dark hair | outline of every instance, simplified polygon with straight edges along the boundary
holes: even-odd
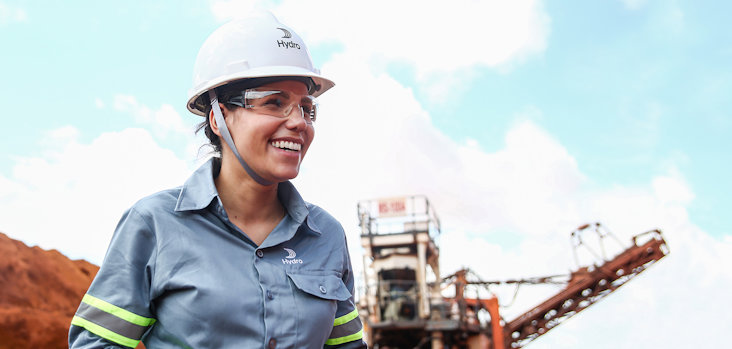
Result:
[[[207,146],[212,148],[211,154],[212,153],[219,158],[221,155],[221,141],[219,137],[212,131],[209,119],[210,106],[206,112],[205,120],[197,125],[195,132],[196,134],[202,130],[203,130],[204,134],[209,141],[209,143],[202,146],[202,148]]]
[[[212,148],[212,153],[216,156],[220,157],[221,155],[222,145],[220,137],[213,132],[210,121],[210,115],[212,108],[209,101],[208,96],[203,96],[201,97],[207,103],[204,112],[204,120],[197,125],[195,131],[196,134],[202,130],[209,142],[210,143],[204,145]],[[218,87],[216,91],[218,98],[222,101],[228,100],[232,95],[233,90],[223,89],[220,93]],[[230,112],[240,107],[235,105],[222,102],[226,111]]]

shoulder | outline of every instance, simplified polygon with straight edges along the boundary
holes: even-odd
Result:
[[[322,208],[314,204],[305,201],[305,203],[308,210],[307,222],[311,229],[317,230],[321,233],[330,235],[335,234],[345,236],[345,232],[340,222],[328,212]]]
[[[182,187],[175,188],[164,190],[142,198],[135,203],[130,209],[145,217],[149,217],[165,213],[172,214],[175,210],[176,204],[181,191]]]
[[[337,223],[339,222],[328,212],[324,209],[317,205],[313,204],[309,202],[304,202],[309,212],[308,216],[318,220],[327,221]]]
[[[175,211],[174,212],[177,195],[180,191],[180,188],[161,191],[145,197],[139,200],[124,212],[118,223],[113,235],[112,244],[118,248],[125,245],[136,244],[141,241],[150,241],[159,239],[159,227],[170,225],[165,223],[176,222]]]

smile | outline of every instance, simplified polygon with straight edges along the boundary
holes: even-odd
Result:
[[[275,147],[281,149],[291,151],[300,151],[302,146],[301,144],[293,142],[287,141],[274,141],[270,143],[270,144]]]

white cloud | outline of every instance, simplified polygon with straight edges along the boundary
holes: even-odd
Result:
[[[652,187],[657,198],[663,203],[673,203],[688,204],[693,200],[695,196],[677,170],[673,170],[673,172],[668,176],[655,177],[652,182]]]
[[[113,105],[115,110],[129,113],[133,116],[135,121],[146,126],[150,126],[157,137],[165,137],[171,133],[182,135],[188,135],[192,133],[192,129],[184,124],[183,120],[176,110],[170,104],[163,104],[157,109],[153,109],[137,101],[136,96],[126,95],[115,95]]]
[[[540,0],[496,1],[459,0],[448,2],[434,0],[422,1],[396,1],[380,0],[365,2],[348,2],[332,0],[302,1],[284,0],[276,7],[270,6],[281,21],[295,28],[311,47],[323,43],[338,43],[348,54],[367,59],[372,63],[368,69],[395,62],[403,63],[414,68],[417,77],[432,96],[438,97],[470,80],[472,76],[471,69],[477,67],[506,67],[544,51],[549,33],[549,19]],[[212,1],[211,6],[213,14],[220,19],[236,18],[250,12],[253,7],[265,7],[269,2],[233,1]]]
[[[45,132],[44,138],[41,141],[41,145],[45,147],[48,151],[52,152],[57,152],[57,149],[62,148],[68,144],[75,141],[79,137],[80,133],[79,130],[72,126],[67,125],[56,129]]]
[[[139,129],[128,129],[118,132],[101,134],[88,144],[79,143],[77,139],[78,131],[70,126],[49,132],[46,148],[52,148],[39,157],[17,158],[9,178],[0,176],[0,230],[29,244],[58,249],[73,258],[86,258],[97,264],[101,261],[114,228],[125,209],[142,197],[163,189],[180,185],[190,172],[187,162],[180,160],[169,150],[161,148],[147,131]]]
[[[26,22],[28,18],[27,14],[25,10],[21,8],[8,5],[4,2],[0,2],[0,25],[4,25],[14,23]]]
[[[450,227],[465,231],[485,231],[501,227],[520,227],[521,234],[534,234],[547,224],[559,221],[576,225],[574,191],[584,180],[574,160],[560,144],[530,121],[522,121],[506,135],[506,148],[494,153],[487,153],[474,146],[457,144],[431,124],[429,113],[422,109],[411,90],[400,85],[388,75],[371,76],[365,67],[367,63],[343,54],[326,66],[341,83],[332,91],[322,97],[322,115],[316,127],[316,137],[303,169],[303,180],[311,181],[312,188],[326,188],[331,181],[342,182],[348,187],[328,195],[328,199],[339,200],[408,194],[427,194],[443,214],[458,218],[450,221]],[[344,207],[344,217],[352,217],[353,204],[340,203],[337,207]],[[361,91],[380,91],[378,98],[363,96]],[[529,212],[536,215],[531,219],[526,219]],[[346,185],[344,177],[355,184]]]
[[[711,237],[690,222],[684,205],[688,205],[689,188],[676,178],[676,173],[655,177],[649,184],[639,187],[617,187],[598,190],[584,189],[588,193],[579,202],[583,217],[597,217],[617,235],[624,246],[630,246],[630,236],[655,228],[662,228],[671,254],[606,299],[586,310],[531,345],[538,348],[557,348],[590,347],[594,348],[633,347],[649,338],[654,338],[654,348],[685,348],[695,343],[713,347],[725,345],[724,339],[713,336],[668,336],[667,333],[693,333],[722,331],[732,316],[717,309],[729,309],[732,303],[723,293],[732,285],[732,275],[726,267],[732,263],[732,245],[729,239],[719,241]],[[548,224],[544,229],[548,231],[559,231],[551,236],[534,236],[523,240],[517,247],[507,247],[490,241],[497,239],[485,235],[475,234],[471,236],[458,232],[449,232],[442,240],[443,269],[447,272],[466,265],[487,279],[503,279],[556,274],[575,269],[569,242],[570,229],[562,230]],[[547,287],[535,291],[534,286],[523,286],[514,308],[501,310],[510,319],[560,290]],[[667,191],[655,189],[657,182],[672,182],[673,192],[680,192],[682,200],[670,200]],[[511,287],[493,287],[504,304],[514,295]],[[688,316],[714,318],[711,322],[688,323],[680,320]],[[715,301],[699,301],[699,295]],[[619,252],[619,248],[608,248],[613,254]],[[608,247],[615,247],[612,241],[606,241]],[[452,218],[441,215],[443,222]]]
[[[371,58],[381,57],[413,64],[421,75],[432,72],[451,72],[474,65],[493,67],[543,51],[546,45],[549,20],[540,1],[529,0],[513,2],[461,0],[446,3],[442,1],[402,1],[398,2],[382,0],[374,2],[347,3],[331,0],[321,0],[314,3],[305,3],[285,0],[275,12],[282,19],[304,33],[309,41],[315,43],[333,41],[340,43],[349,51]]]
[[[722,336],[708,335],[698,336],[692,334],[705,333],[710,334],[723,332],[732,319],[732,315],[722,309],[731,308],[732,304],[725,292],[732,284],[732,276],[725,266],[730,264],[730,255],[732,247],[729,243],[721,243],[688,223],[678,225],[665,225],[665,235],[671,250],[671,254],[606,299],[582,313],[576,319],[570,320],[571,326],[561,326],[541,340],[547,348],[562,347],[563,338],[581,338],[583,347],[602,348],[635,347],[652,339],[654,348],[684,348],[701,345],[707,347],[727,347],[727,340]],[[708,320],[704,321],[682,321],[689,317]]]

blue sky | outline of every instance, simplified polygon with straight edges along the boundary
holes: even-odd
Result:
[[[500,148],[504,132],[521,112],[533,107],[541,111],[530,117],[562,142],[578,160],[581,170],[602,186],[617,183],[641,183],[670,166],[678,167],[697,197],[689,206],[697,224],[716,237],[732,233],[726,214],[732,207],[730,181],[714,180],[732,175],[729,163],[723,160],[731,145],[724,135],[732,129],[731,81],[732,33],[724,18],[724,4],[640,1],[637,9],[631,9],[616,0],[599,3],[545,3],[551,22],[546,51],[512,64],[508,71],[474,68],[467,84],[459,88],[460,99],[446,103],[424,104],[430,111],[435,125],[455,140],[476,139],[485,150]],[[176,101],[184,100],[190,83],[190,70],[199,44],[220,21],[210,15],[208,2],[129,3],[112,6],[89,1],[72,9],[61,4],[5,1],[0,21],[4,51],[1,72],[5,82],[0,87],[6,108],[7,130],[22,129],[1,139],[3,149],[19,150],[3,152],[0,170],[7,174],[12,164],[11,157],[35,154],[44,131],[70,124],[83,126],[82,138],[124,127],[127,119],[112,115],[100,115],[93,101],[110,99],[116,94],[134,94],[142,104],[171,103],[182,116],[187,112]],[[398,61],[389,70],[399,82],[415,84],[414,72]],[[321,62],[340,48],[334,45],[311,48]],[[34,105],[40,107],[31,117],[11,117]],[[490,46],[476,37],[473,45]],[[23,11],[25,18],[18,20],[14,11]]]
[[[329,209],[346,226],[353,254],[359,254],[355,217],[356,201],[383,196],[426,193],[436,206],[449,238],[442,238],[444,271],[467,265],[489,279],[551,274],[570,268],[568,234],[575,226],[598,219],[615,230],[624,242],[632,234],[659,227],[665,231],[673,254],[629,286],[584,320],[562,326],[533,347],[627,347],[647,332],[660,334],[677,327],[667,319],[689,319],[689,311],[715,323],[729,323],[729,315],[715,314],[716,307],[689,309],[678,303],[703,291],[732,287],[732,274],[719,266],[731,262],[732,232],[728,213],[732,208],[732,167],[727,159],[732,143],[726,135],[732,131],[732,29],[726,17],[732,6],[726,2],[633,0],[593,2],[514,1],[505,3],[461,0],[450,6],[436,1],[350,3],[321,0],[312,2],[282,1],[262,3],[304,36],[317,64],[338,86],[321,98],[322,112],[315,141],[296,183],[306,199]],[[0,159],[0,231],[21,240],[99,263],[115,223],[125,208],[144,195],[182,183],[204,155],[197,151],[203,140],[191,132],[198,118],[184,109],[197,50],[210,32],[228,19],[248,10],[251,3],[234,1],[80,2],[76,5],[0,0],[0,100],[4,107]],[[664,323],[649,330],[622,317],[629,307],[648,309],[649,322]],[[585,334],[594,331],[605,320],[623,334],[597,343]],[[682,279],[692,286],[650,301]],[[697,339],[681,338],[662,347],[684,347]],[[493,252],[487,257],[466,257],[477,247]]]
[[[553,16],[548,48],[541,56],[528,60],[508,73],[485,71],[477,74],[466,100],[479,102],[437,107],[434,116],[435,124],[453,137],[476,138],[487,150],[501,147],[502,135],[521,110],[530,106],[542,111],[533,119],[561,141],[577,159],[581,170],[601,186],[617,183],[642,183],[671,166],[678,167],[697,196],[689,208],[697,223],[716,236],[732,233],[727,215],[732,204],[730,181],[720,180],[732,174],[729,162],[722,160],[732,148],[727,136],[732,128],[732,100],[728,97],[732,88],[732,31],[721,14],[725,12],[717,2],[677,3],[678,9],[665,2],[650,2],[638,10],[630,11],[618,2],[607,1],[600,4],[591,2],[569,3],[546,3],[547,11]],[[477,113],[485,116],[466,122],[454,122]]]

